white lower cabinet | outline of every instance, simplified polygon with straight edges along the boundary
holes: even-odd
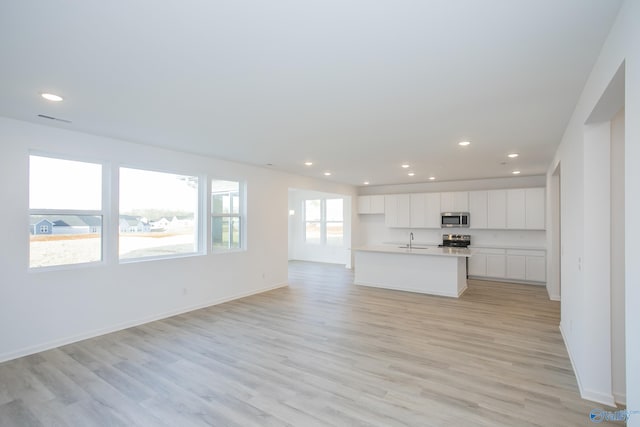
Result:
[[[546,282],[546,255],[545,251],[539,250],[531,250],[488,248],[472,248],[472,255],[469,259],[469,276],[491,279],[508,280],[527,282]]]
[[[546,282],[546,258],[544,253],[540,256],[526,256],[526,280],[531,281],[542,282]]]
[[[497,254],[487,254],[487,277],[502,278],[505,276],[505,258],[504,254],[499,255]]]
[[[521,280],[526,280],[526,257],[522,255],[506,255],[506,278],[510,279]]]
[[[487,275],[487,255],[482,253],[475,253],[470,257],[468,259],[468,274],[471,276],[481,276],[483,277]]]

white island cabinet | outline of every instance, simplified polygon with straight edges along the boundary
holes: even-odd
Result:
[[[469,249],[428,247],[410,249],[387,245],[368,246],[355,249],[355,284],[359,285],[414,292],[458,298],[467,289],[466,271],[466,258],[470,256]]]

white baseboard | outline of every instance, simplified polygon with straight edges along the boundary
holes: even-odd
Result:
[[[81,334],[27,347],[14,351],[0,354],[0,363],[26,356],[95,337],[152,322],[185,313],[212,306],[238,299],[288,286],[286,282],[277,285],[213,300],[203,303],[177,309],[144,318],[131,321]]]
[[[616,404],[626,406],[626,393],[616,393],[614,392],[613,394]]]
[[[559,328],[568,353],[573,370],[577,383],[580,395],[583,399],[609,406],[616,407],[614,396],[610,393],[606,393],[585,389],[582,384],[580,377],[579,372],[576,368],[575,360],[567,340],[561,324]]]
[[[559,295],[549,295],[549,299],[552,301],[561,301],[561,296]]]

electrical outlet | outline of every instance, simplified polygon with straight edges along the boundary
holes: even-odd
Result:
[[[186,296],[188,294],[188,290],[185,286],[185,288],[183,288],[182,292],[183,296]]]

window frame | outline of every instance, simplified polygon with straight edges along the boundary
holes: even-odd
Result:
[[[34,272],[76,269],[107,264],[108,254],[107,250],[108,246],[107,241],[109,237],[109,228],[108,201],[106,189],[110,180],[110,170],[109,166],[106,162],[94,159],[90,159],[80,156],[71,156],[57,153],[43,152],[35,150],[30,150],[27,155],[28,171],[27,193],[28,207],[27,214],[29,223],[31,223],[31,217],[35,215],[50,216],[95,216],[101,218],[100,244],[100,259],[95,261],[80,262],[42,266],[31,266],[31,231],[27,234],[28,242],[28,246],[27,267],[29,272]],[[101,185],[99,189],[100,193],[101,209],[97,210],[93,209],[68,209],[30,208],[31,184],[31,157],[39,157],[57,160],[68,161],[91,164],[100,166],[101,172]]]
[[[247,244],[246,211],[246,181],[228,177],[210,176],[207,182],[207,205],[209,221],[207,231],[210,253],[215,254],[228,253],[246,251]],[[213,181],[219,181],[234,182],[238,184],[238,213],[231,213],[232,209],[230,205],[230,213],[223,213],[217,214],[213,212]],[[238,247],[231,247],[231,241],[232,231],[229,226],[229,243],[228,247],[214,246],[213,235],[213,222],[215,218],[237,218],[239,226],[238,235]],[[223,194],[230,194],[230,203],[232,203],[233,199],[232,193],[227,192]],[[218,192],[215,194],[222,194],[224,193]]]

